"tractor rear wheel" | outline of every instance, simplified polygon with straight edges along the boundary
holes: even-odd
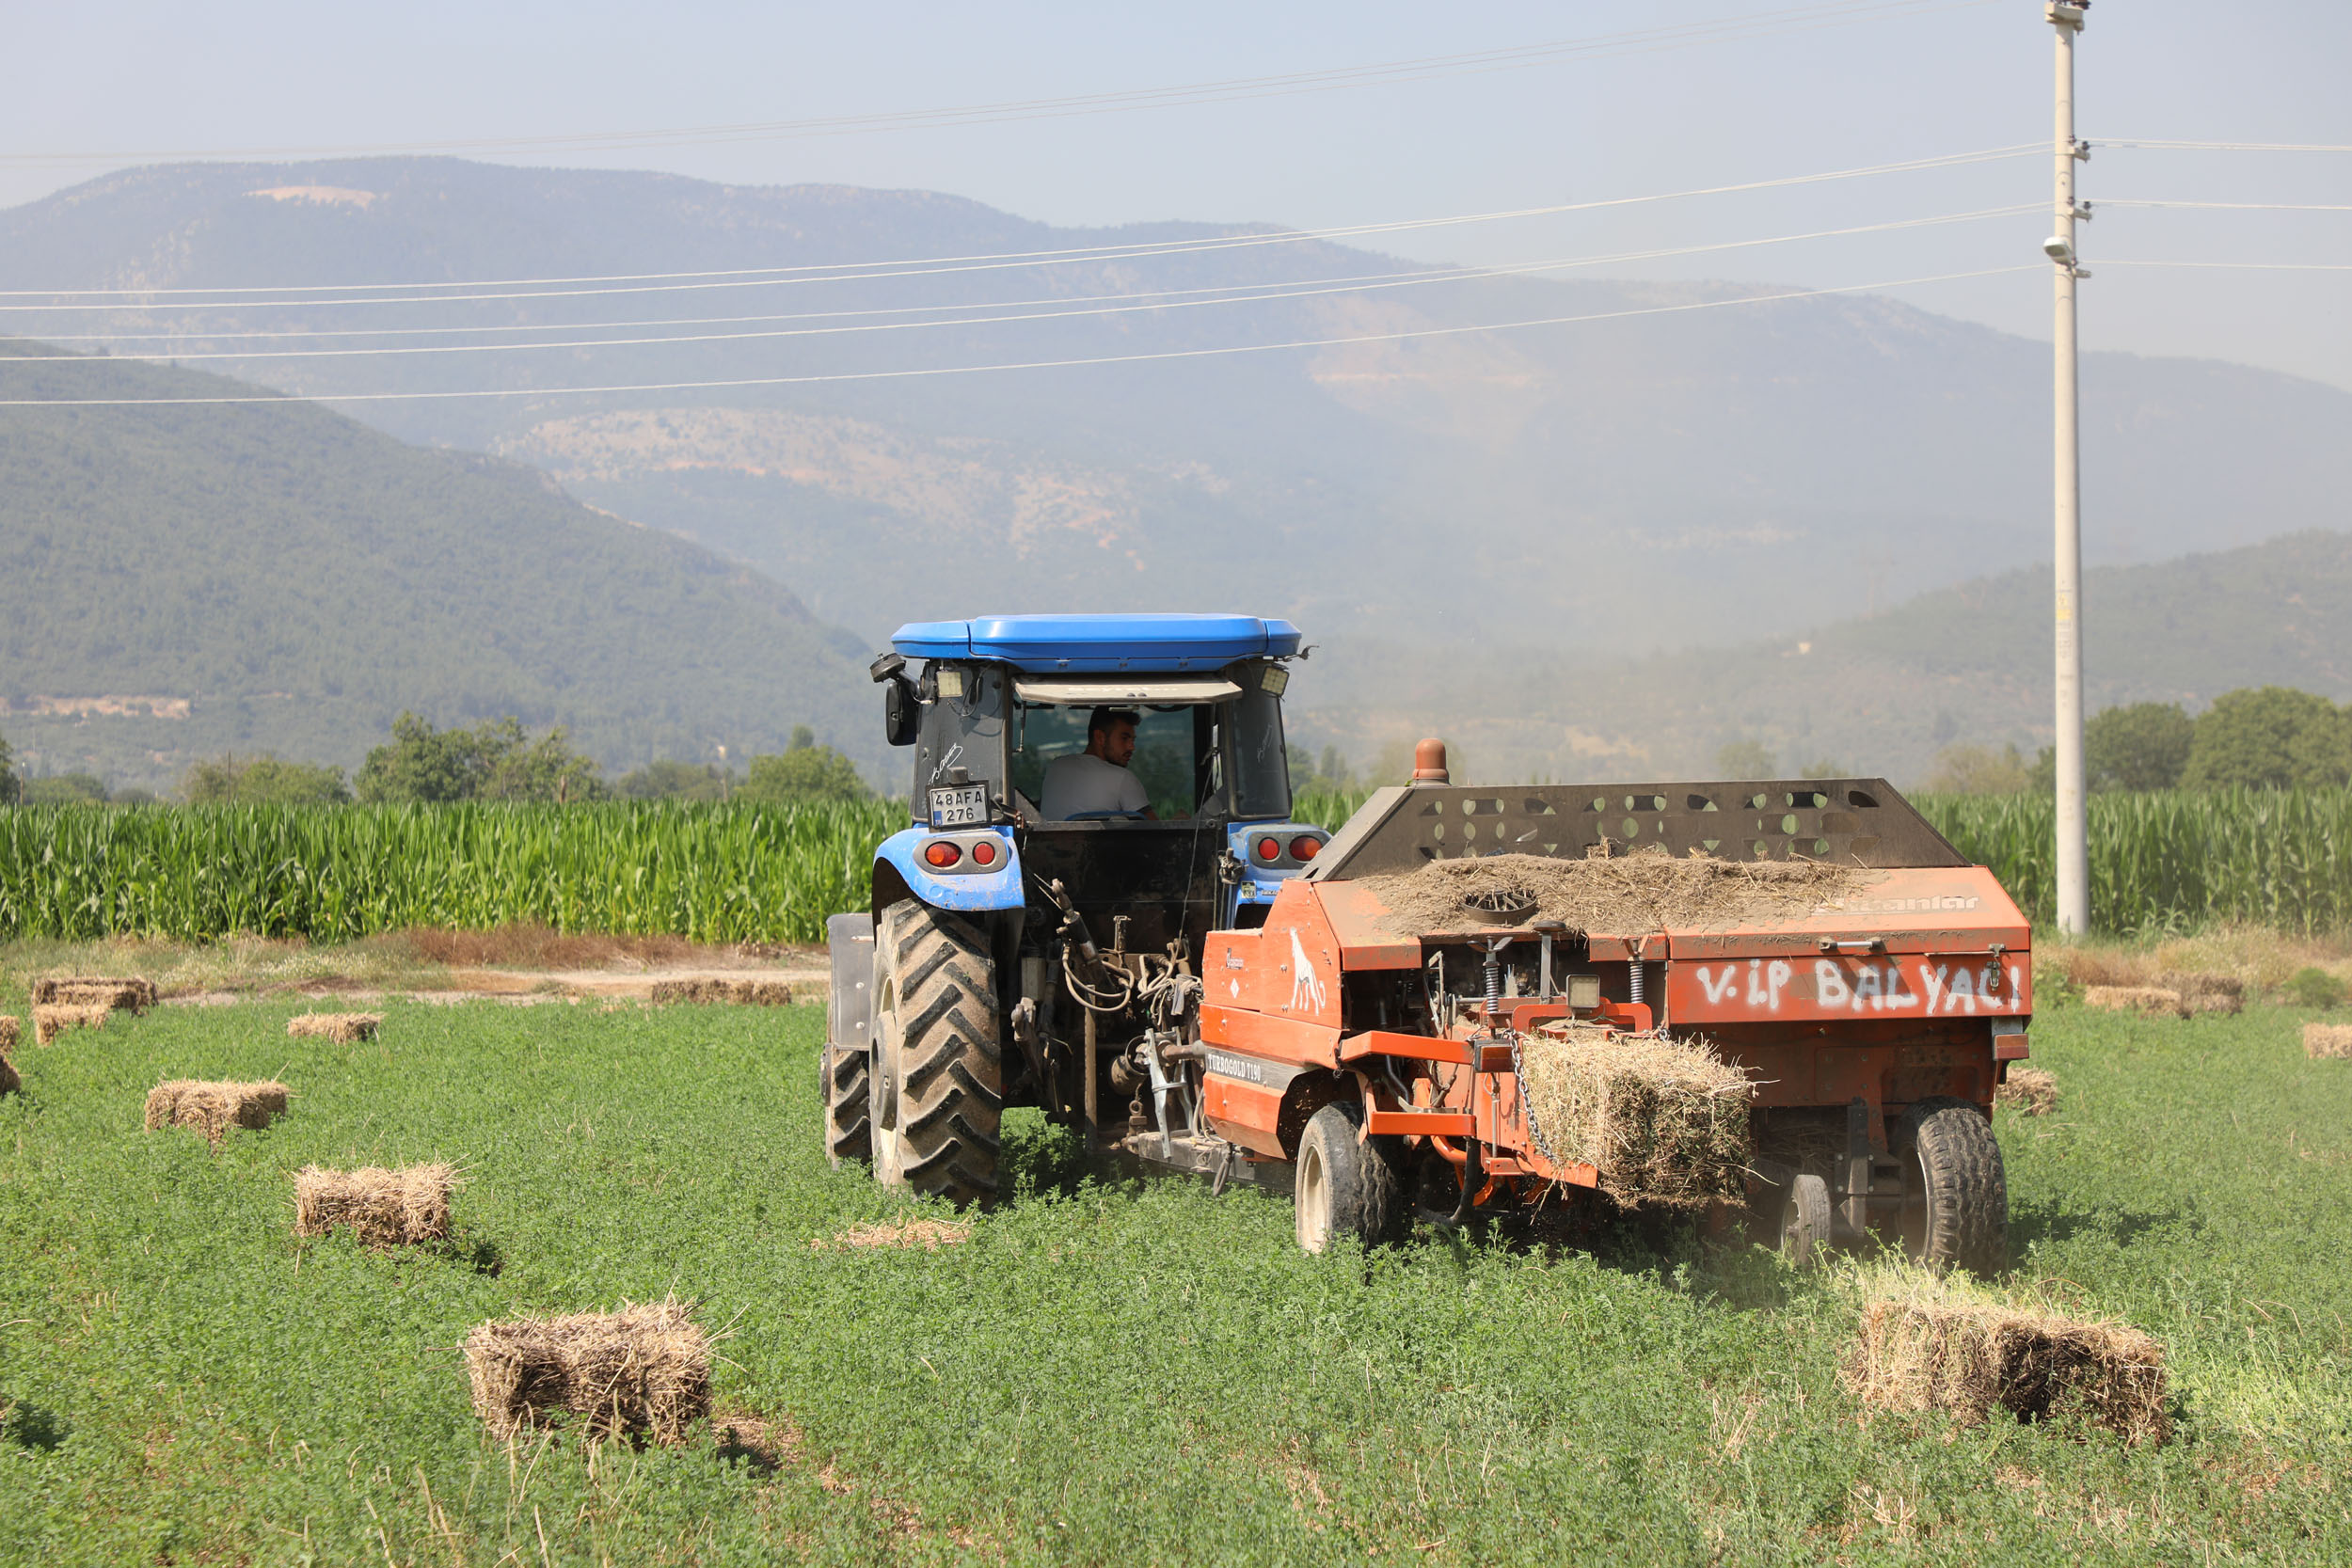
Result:
[[[1904,1207],[1903,1242],[1915,1259],[1939,1270],[1956,1266],[1986,1275],[2006,1267],[2008,1210],[2003,1159],[1990,1124],[1977,1105],[1956,1098],[1941,1097],[1914,1103],[1903,1119],[1896,1151],[1908,1164],[1909,1192]]]
[[[969,922],[909,899],[891,907],[877,923],[874,986],[875,1059],[868,1075],[870,1144],[876,1180],[966,1204],[993,1196],[1000,1142],[1003,1076],[994,965],[983,934]]]
[[[825,1108],[825,1146],[828,1164],[836,1168],[845,1161],[870,1161],[868,1057],[865,1052],[846,1050],[828,1040],[819,1058],[820,1100]]]
[[[1343,1101],[1323,1106],[1309,1120],[1299,1141],[1294,1185],[1296,1238],[1306,1252],[1324,1253],[1337,1236],[1353,1235],[1369,1247],[1391,1238],[1401,1212],[1400,1187],[1395,1171],[1375,1141],[1362,1137],[1362,1110],[1354,1101]]]
[[[1783,1203],[1779,1227],[1780,1246],[1795,1268],[1802,1271],[1816,1267],[1825,1260],[1833,1240],[1834,1212],[1826,1180],[1819,1175],[1802,1174],[1793,1177]]]

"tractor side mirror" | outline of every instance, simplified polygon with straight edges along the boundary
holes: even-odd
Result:
[[[910,745],[916,741],[920,721],[920,702],[912,684],[902,676],[894,675],[887,680],[885,690],[885,733],[888,743],[896,748]]]

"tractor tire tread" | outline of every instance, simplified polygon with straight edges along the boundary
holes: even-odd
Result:
[[[900,1021],[897,1125],[901,1176],[913,1189],[963,1205],[987,1198],[996,1192],[1003,1103],[1003,1068],[993,962],[980,930],[968,922],[910,900],[886,911],[888,953],[898,969],[894,995]]]
[[[868,1104],[868,1059],[866,1053],[840,1051],[828,1042],[820,1059],[820,1073],[823,1079],[826,1122],[826,1150],[829,1164],[836,1167],[844,1162],[866,1162],[871,1159],[871,1132]]]

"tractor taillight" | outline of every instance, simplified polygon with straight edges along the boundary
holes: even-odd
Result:
[[[1278,839],[1270,835],[1261,838],[1256,845],[1256,855],[1263,862],[1270,863],[1279,859],[1281,854],[1281,845]]]
[[[936,868],[946,868],[955,865],[961,858],[961,848],[952,841],[942,841],[931,842],[924,850],[924,858],[928,863]]]
[[[972,858],[975,863],[981,866],[990,866],[994,864],[998,858],[998,849],[993,843],[983,841],[974,844],[971,852]]]
[[[1318,851],[1322,841],[1313,835],[1299,835],[1291,841],[1290,851],[1294,859],[1302,862],[1311,861]]]

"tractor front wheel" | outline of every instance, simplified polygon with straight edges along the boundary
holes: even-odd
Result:
[[[1309,1120],[1300,1139],[1295,1175],[1295,1232],[1299,1245],[1310,1253],[1323,1253],[1339,1235],[1354,1235],[1367,1247],[1390,1239],[1402,1208],[1396,1172],[1375,1141],[1362,1137],[1362,1111],[1355,1101],[1338,1101],[1320,1108]]]
[[[910,899],[895,905],[876,923],[874,1059],[867,1074],[869,1136],[876,1180],[966,1204],[993,1196],[1000,1142],[1003,1076],[993,962],[983,934],[968,922]]]
[[[1914,1104],[1903,1120],[1896,1152],[1906,1162],[1909,1191],[1904,1209],[1903,1238],[1906,1249],[1916,1259],[1938,1271],[1955,1266],[1987,1275],[2006,1267],[2008,1206],[2002,1156],[1989,1122],[1976,1104],[1945,1096]]]

